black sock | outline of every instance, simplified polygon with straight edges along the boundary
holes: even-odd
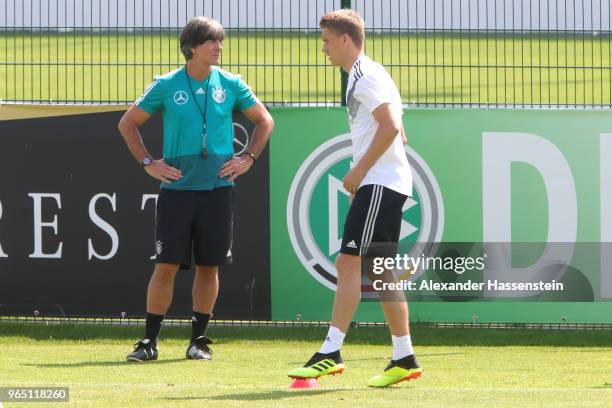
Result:
[[[161,328],[162,322],[164,318],[164,315],[158,315],[151,313],[147,312],[146,317],[146,323],[145,338],[149,339],[155,344],[157,343],[157,339],[159,335]]]
[[[204,335],[206,331],[209,321],[212,316],[211,314],[207,314],[194,311],[192,319],[192,341],[199,337]]]

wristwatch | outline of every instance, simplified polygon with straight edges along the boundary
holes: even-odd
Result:
[[[149,156],[147,156],[143,158],[141,164],[145,167],[151,164],[152,160],[153,159]]]
[[[253,153],[251,153],[247,151],[246,151],[242,154],[245,155],[250,156],[252,158],[253,162],[254,164],[256,160],[256,159]]]

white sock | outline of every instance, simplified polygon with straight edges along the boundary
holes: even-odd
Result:
[[[339,350],[341,348],[346,334],[342,332],[337,328],[333,326],[330,326],[328,333],[324,342],[319,352],[325,354],[327,354]]]
[[[400,336],[396,336],[392,335],[393,351],[392,360],[398,360],[407,356],[414,354],[410,335]]]

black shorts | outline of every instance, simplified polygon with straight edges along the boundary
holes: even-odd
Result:
[[[164,263],[177,264],[187,268],[191,264],[192,250],[196,265],[205,266],[216,266],[231,262],[231,252],[233,233],[233,220],[234,190],[233,186],[217,188],[209,191],[198,191],[161,189],[157,203],[155,250],[157,263]]]
[[[351,205],[345,222],[340,252],[346,254],[367,257],[395,257],[397,250],[397,244],[399,239],[402,216],[402,208],[406,200],[407,196],[380,185],[365,185],[358,189]]]

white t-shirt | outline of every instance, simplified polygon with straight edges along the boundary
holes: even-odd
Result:
[[[383,66],[373,61],[365,55],[361,55],[349,71],[346,97],[350,126],[353,151],[353,160],[355,164],[363,157],[370,145],[378,128],[378,123],[374,118],[372,113],[382,104],[389,103],[393,113],[400,124],[403,113],[401,98],[397,87]],[[360,186],[371,184],[378,184],[408,196],[412,196],[412,175],[401,138],[401,134],[399,132],[391,145],[367,172]]]

